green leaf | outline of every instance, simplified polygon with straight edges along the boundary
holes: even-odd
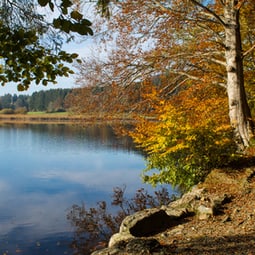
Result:
[[[47,86],[48,82],[45,78],[42,82],[43,85],[46,86]]]
[[[70,21],[66,20],[61,20],[61,28],[64,32],[69,33],[70,31],[70,30],[72,23]]]
[[[18,91],[24,91],[25,89],[23,85],[22,84],[18,84],[17,87]]]
[[[80,12],[73,10],[75,11],[72,11],[70,15],[71,15],[71,19],[72,18],[79,21],[80,20],[82,19],[83,15],[79,13]]]
[[[85,26],[82,24],[72,24],[71,28],[72,30],[73,31],[79,33],[81,35],[89,35],[87,34],[93,35],[93,31],[90,27],[86,26]]]
[[[61,21],[58,17],[57,19],[53,19],[53,24],[55,28],[61,28]]]
[[[54,11],[54,4],[51,2],[50,1],[49,5],[52,12]]]
[[[73,59],[77,58],[79,55],[76,53],[72,53],[71,56]]]
[[[61,9],[63,14],[66,15],[68,14],[68,9],[66,7],[62,7]]]
[[[89,20],[85,19],[84,18],[81,22],[82,25],[87,26],[91,26],[92,24]]]
[[[66,8],[71,7],[73,5],[72,1],[68,0],[62,0],[62,2],[61,6],[62,6]]]
[[[42,6],[44,7],[45,6],[49,3],[49,0],[38,0],[38,3]]]

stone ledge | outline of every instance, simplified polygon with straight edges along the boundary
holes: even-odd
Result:
[[[179,199],[167,205],[160,208],[153,208],[140,211],[126,217],[123,221],[120,227],[119,233],[114,234],[110,239],[108,248],[92,253],[92,255],[108,255],[123,254],[128,255],[135,254],[151,254],[152,251],[157,250],[158,254],[163,254],[164,247],[160,245],[156,239],[153,239],[153,236],[170,228],[170,233],[181,229],[182,223],[185,222],[185,218],[192,215],[198,217],[199,220],[206,220],[212,217],[218,213],[224,203],[228,202],[230,198],[226,195],[217,196],[208,194],[205,189],[193,188],[191,191],[185,194]],[[139,252],[133,252],[137,249],[134,247],[139,247]],[[144,250],[144,253],[140,252]]]

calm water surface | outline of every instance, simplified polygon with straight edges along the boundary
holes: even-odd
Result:
[[[139,176],[144,166],[143,156],[138,152],[132,149],[132,145],[129,139],[118,139],[109,126],[91,126],[84,129],[66,125],[0,125],[0,208],[0,255],[7,254],[35,255],[40,254],[72,254],[73,252],[69,246],[72,240],[74,230],[66,218],[68,212],[74,203],[79,205],[83,202],[89,206],[94,206],[96,201],[109,200],[112,193],[113,187],[126,185],[128,193],[132,194],[142,186]]]

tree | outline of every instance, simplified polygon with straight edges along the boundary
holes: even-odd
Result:
[[[241,148],[250,146],[250,141],[254,134],[254,123],[253,123],[249,107],[247,102],[244,85],[243,57],[242,44],[240,22],[240,9],[246,1],[229,0],[225,1],[224,8],[224,21],[223,25],[225,29],[225,55],[226,59],[227,81],[227,88],[229,104],[229,114],[231,125],[233,126],[237,142],[241,145]]]
[[[144,181],[149,183],[154,186],[160,183],[170,183],[171,185],[180,187],[183,191],[188,189],[204,179],[211,169],[228,165],[236,159],[236,146],[232,138],[227,111],[227,98],[217,86],[212,87],[202,84],[195,86],[192,86],[178,93],[175,97],[170,100],[162,100],[156,91],[147,96],[154,102],[153,108],[156,113],[154,120],[144,119],[136,125],[135,130],[128,132],[134,140],[146,153],[146,158],[147,166],[142,175]]]
[[[50,82],[55,83],[58,76],[67,76],[73,72],[65,63],[71,63],[79,56],[75,53],[71,54],[60,50],[65,36],[68,42],[73,39],[75,34],[86,35],[92,35],[91,22],[83,17],[79,9],[79,1],[62,0],[58,1],[46,0],[36,0],[21,1],[11,0],[9,1],[0,1],[0,41],[1,39],[0,52],[1,61],[0,70],[0,83],[4,85],[9,82],[16,82],[18,90],[26,90],[33,81],[37,84],[41,83],[45,86]],[[52,15],[45,15],[49,10]]]
[[[101,72],[101,83],[109,83],[109,78],[124,86],[138,80],[142,80],[149,76],[172,74],[171,78],[166,85],[166,92],[171,91],[175,92],[183,86],[194,86],[203,82],[209,85],[221,86],[227,92],[230,123],[233,129],[236,142],[242,151],[249,146],[254,133],[254,128],[249,107],[247,102],[244,76],[254,70],[254,65],[250,64],[243,66],[244,60],[253,56],[255,42],[254,37],[255,32],[252,28],[252,15],[247,15],[254,7],[254,0],[224,0],[206,1],[186,0],[158,1],[160,0],[134,2],[130,0],[124,1],[115,1],[114,12],[108,24],[109,30],[113,29],[116,34],[110,33],[105,35],[104,40],[115,39],[116,46],[109,55],[108,61],[101,62],[101,69],[94,65],[94,76],[98,79],[97,71]],[[88,65],[88,61],[84,60],[84,67]],[[94,63],[89,62],[91,70]]]
[[[5,95],[0,98],[1,106],[3,108],[12,108],[13,106],[12,99],[12,95],[8,93],[8,94]]]

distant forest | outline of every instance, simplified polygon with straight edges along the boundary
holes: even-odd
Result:
[[[37,112],[35,111],[56,112],[62,112],[66,111],[65,102],[66,96],[73,90],[69,89],[50,89],[50,90],[35,92],[31,95],[21,95],[13,94],[15,95],[7,94],[3,95],[5,96],[0,96],[0,109],[3,113],[5,109],[12,110],[16,112],[23,112],[32,111]]]

